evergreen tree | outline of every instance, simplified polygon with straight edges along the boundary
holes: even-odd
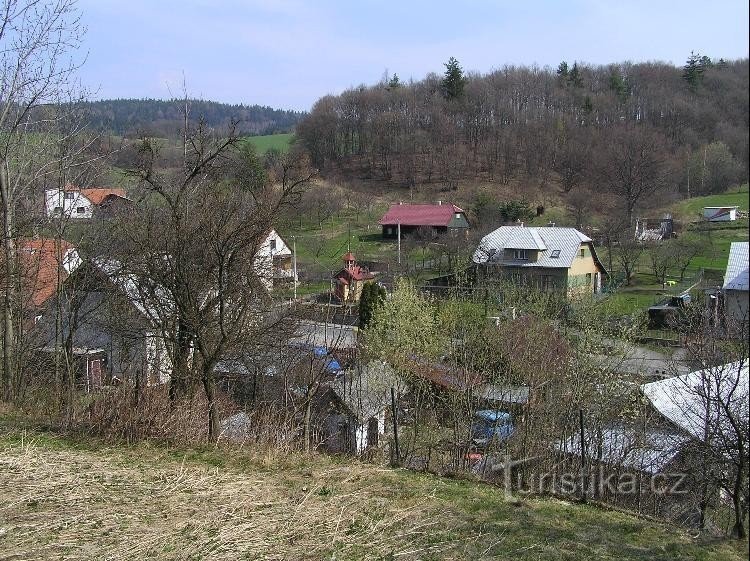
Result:
[[[402,85],[398,76],[398,75],[394,73],[394,74],[390,80],[389,80],[387,88],[389,90],[395,89],[401,86]]]
[[[569,70],[568,65],[566,61],[562,61],[559,65],[557,69],[557,74],[560,78],[567,79],[569,72]]]
[[[683,68],[683,72],[682,76],[687,82],[690,88],[694,90],[699,84],[702,79],[704,68],[701,55],[692,51]]]
[[[359,305],[359,325],[361,329],[365,329],[369,325],[375,311],[382,306],[386,298],[386,290],[380,285],[374,282],[368,282],[363,287]]]
[[[575,88],[579,88],[583,86],[583,79],[576,61],[573,66],[569,73],[568,80]]]
[[[590,114],[593,110],[593,104],[590,96],[586,95],[588,96],[585,96],[584,101],[582,108],[583,110],[586,114]]]
[[[449,61],[445,65],[446,69],[444,78],[442,82],[443,91],[447,99],[456,99],[462,97],[467,80],[459,63],[454,57],[450,57]]]
[[[623,102],[627,96],[627,87],[624,78],[617,72],[613,70],[609,78],[609,87],[611,91],[615,94],[619,101]]]

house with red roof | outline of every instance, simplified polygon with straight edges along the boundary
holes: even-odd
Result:
[[[353,303],[358,302],[361,296],[363,287],[365,283],[374,279],[375,275],[362,266],[357,263],[354,254],[349,251],[343,256],[344,268],[334,275],[334,294],[341,302],[348,303]]]
[[[45,190],[45,211],[48,218],[63,216],[73,219],[91,219],[99,208],[106,208],[110,209],[115,206],[120,206],[130,202],[123,188],[81,188],[67,183],[62,189],[56,188]]]
[[[435,204],[404,204],[400,202],[391,205],[379,222],[382,227],[382,237],[396,239],[400,228],[401,236],[411,234],[422,228],[430,229],[436,235],[451,232],[467,232],[469,225],[464,210],[454,204],[439,202]]]

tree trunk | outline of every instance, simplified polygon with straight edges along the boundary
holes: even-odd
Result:
[[[216,403],[215,392],[215,387],[213,377],[210,372],[203,372],[203,385],[208,404],[208,437],[210,441],[215,441],[218,439],[220,431],[218,407]]]
[[[6,400],[12,400],[15,396],[15,384],[17,376],[17,339],[16,326],[18,293],[17,292],[17,268],[16,241],[14,235],[14,213],[7,170],[7,162],[0,160],[0,197],[2,205],[3,221],[3,251],[6,269],[4,284],[5,296],[3,300],[3,363],[2,394]]]

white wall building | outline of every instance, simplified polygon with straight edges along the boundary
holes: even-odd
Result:
[[[725,316],[731,329],[739,329],[747,325],[749,320],[750,281],[749,248],[750,242],[732,242],[723,286]]]
[[[261,244],[256,256],[254,266],[259,277],[268,290],[272,290],[275,281],[297,281],[292,263],[292,251],[275,229],[271,229],[268,233],[265,239]]]
[[[109,197],[116,197],[127,198],[124,190],[116,188],[79,188],[68,184],[63,189],[55,188],[45,190],[45,213],[48,218],[58,217],[62,215],[72,219],[91,219],[94,215],[96,207]]]

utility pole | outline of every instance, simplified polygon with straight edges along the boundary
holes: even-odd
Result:
[[[400,266],[401,262],[401,226],[400,221],[397,225],[398,250],[398,263]]]
[[[296,236],[293,236],[293,288],[294,286],[293,293],[293,297],[296,302],[297,299],[297,281],[298,277],[297,268],[296,242]]]

